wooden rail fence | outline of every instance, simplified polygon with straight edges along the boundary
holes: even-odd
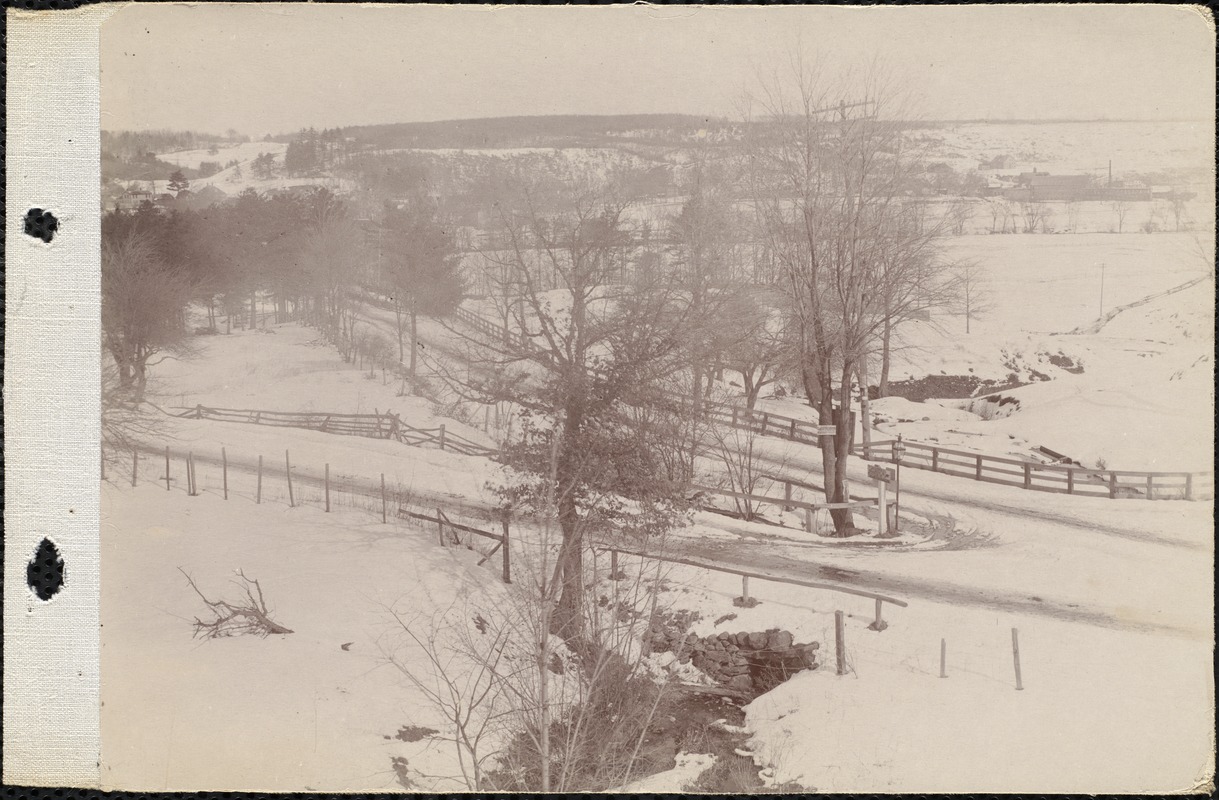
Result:
[[[620,553],[651,560],[678,564],[742,577],[742,594],[739,600],[746,605],[750,604],[749,579],[754,579],[869,598],[875,600],[875,617],[872,629],[880,631],[887,627],[883,620],[882,605],[887,603],[900,607],[908,607],[908,603],[896,598],[862,589],[835,584],[774,575],[692,559],[646,552],[622,547],[617,545],[600,544],[594,546],[594,550],[608,551],[611,555],[611,577],[616,580],[619,573],[617,558]]]
[[[1040,463],[952,449],[905,440],[906,450],[902,465],[952,476],[1016,487],[1026,490],[1111,498],[1211,500],[1214,495],[1214,472],[1158,472],[1093,469],[1077,466]],[[777,414],[709,401],[703,407],[711,421],[758,434],[811,445],[820,445],[819,424]],[[534,356],[548,357],[545,350],[522,336],[517,344],[508,330],[462,307],[455,311],[456,318],[484,335],[522,349]],[[866,447],[856,442],[851,451],[867,460],[895,462],[892,441],[873,442]],[[674,397],[681,403],[688,400]]]
[[[1156,472],[1092,469],[1075,465],[1044,464],[971,452],[903,440],[905,450],[901,466],[992,483],[1017,486],[1027,490],[1108,498],[1177,499],[1195,500],[1213,497],[1214,485],[1213,472]],[[856,447],[857,454],[869,460],[897,463],[892,441]]]
[[[390,413],[352,414],[321,412],[283,412],[252,409],[233,409],[213,408],[198,405],[181,411],[177,416],[185,418],[202,419],[314,430],[332,434],[396,440],[412,446],[430,445],[467,455],[495,456],[498,449],[482,445],[447,430],[443,424],[435,428],[418,428],[402,422],[399,415]]]
[[[751,505],[769,505],[781,508],[785,511],[795,511],[800,510],[804,512],[804,529],[810,533],[814,533],[814,515],[815,511],[849,508],[878,508],[880,499],[862,499],[843,503],[812,502],[793,500],[791,494],[791,485],[806,485],[799,482],[768,478],[785,484],[785,496],[781,498],[696,485],[689,487],[696,492],[741,500]],[[893,506],[895,501],[887,501],[885,506]]]

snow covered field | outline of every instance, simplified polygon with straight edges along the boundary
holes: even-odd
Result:
[[[724,496],[651,548],[653,553],[755,573],[748,590],[760,605],[740,607],[741,577],[689,564],[665,563],[649,585],[661,610],[694,613],[693,634],[781,629],[819,645],[819,669],[801,673],[746,705],[740,744],[764,783],[819,792],[1179,792],[1198,787],[1213,774],[1213,503],[1049,495],[908,468],[901,473],[900,537],[877,538],[875,508],[856,513],[861,532],[841,539],[806,531],[802,514],[767,504],[753,521],[735,518]],[[500,581],[500,555],[478,565],[490,546],[441,548],[434,528],[397,517],[398,504],[490,529],[503,468],[490,458],[311,430],[153,415],[132,487],[130,452],[110,452],[103,498],[103,784],[130,790],[453,792],[466,788],[446,720],[390,661],[392,655],[423,669],[421,654],[406,650],[394,613],[416,620],[446,619],[468,635],[473,618],[501,615],[520,595]],[[1081,203],[1077,233],[988,235],[989,213],[980,200],[965,232],[946,241],[946,258],[978,263],[989,309],[969,321],[948,312],[903,327],[895,344],[891,380],[965,376],[1017,386],[983,399],[876,400],[873,434],[1026,460],[1046,447],[1092,469],[1213,470],[1214,285],[1210,233],[1108,233],[1115,210],[1107,203]],[[419,318],[419,384],[343,361],[317,330],[294,323],[194,338],[195,356],[155,365],[148,399],[172,413],[198,406],[274,411],[397,414],[406,425],[445,430],[491,448],[504,436],[492,407],[456,402],[437,379],[437,365],[459,366],[462,353],[447,322]],[[927,130],[936,157],[964,172],[999,154],[1015,159],[1004,171],[1098,172],[1093,152],[1112,157],[1119,172],[1165,172],[1186,188],[1210,156],[1209,127],[1193,123],[951,125]],[[466,166],[495,159],[553,169],[567,163],[604,172],[623,159],[638,167],[680,162],[682,152],[639,154],[612,147],[411,150]],[[183,572],[210,598],[233,598],[237,570],[260,581],[273,618],[291,634],[197,639],[193,621],[208,610]],[[192,185],[234,192],[319,183],[317,178],[257,180],[250,161],[285,145],[253,142],[230,148],[162,154],[170,163],[242,162]],[[766,473],[821,484],[820,451],[776,437],[753,442]],[[718,757],[677,749],[671,768],[629,782],[624,792],[688,791]],[[355,313],[359,330],[397,343],[394,314],[365,294]],[[909,603],[883,606],[888,629],[872,631],[872,598],[765,580],[764,575],[878,593]],[[513,564],[526,571],[545,550],[533,522],[512,521]],[[761,399],[759,409],[816,422],[814,410],[791,393]],[[633,219],[657,221],[680,211],[682,198],[661,198],[632,209]],[[685,680],[706,681],[692,666],[662,653],[648,667]],[[846,675],[835,675],[834,611],[846,613]],[[854,458],[848,471],[854,496],[875,498],[866,463]],[[591,591],[610,595],[603,556],[586,564]],[[1214,221],[1208,194],[1188,207],[1196,230]],[[701,482],[723,486],[722,465],[708,457],[698,461]],[[1129,232],[1165,208],[1147,202],[1130,211]],[[193,454],[200,495],[188,496],[184,458]],[[763,479],[756,490],[776,499],[783,485]],[[1019,632],[1021,688],[1014,669],[1013,628]],[[473,297],[465,306],[491,317],[491,305]],[[656,564],[622,556],[628,573]],[[173,454],[167,492],[160,451]],[[383,522],[379,480],[392,492]],[[322,487],[333,481],[333,508],[326,512]],[[818,499],[808,488],[794,490],[797,502]],[[321,181],[340,191],[352,186],[332,176]],[[730,372],[720,389],[739,396]],[[283,477],[290,453],[294,489]],[[1059,230],[1067,209],[1054,207]]]
[[[917,131],[933,143],[931,152],[958,170],[976,169],[980,163],[1002,155],[1011,159],[1011,166],[1000,171],[1013,173],[1035,169],[1045,172],[1105,174],[1111,158],[1116,176],[1126,172],[1157,172],[1167,170],[1195,170],[1212,158],[1214,127],[1211,121],[1199,119],[1178,121],[1036,122],[995,122],[963,123]]]
[[[1206,775],[1213,726],[1211,520],[1209,504],[1172,501],[1152,503],[1041,495],[910,470],[903,473],[902,518],[949,520],[941,536],[914,546],[869,547],[704,512],[668,543],[670,553],[782,575],[862,587],[905,599],[909,608],[886,607],[887,631],[870,632],[871,600],[754,580],[755,609],[735,608],[739,578],[682,565],[664,568],[663,605],[698,612],[697,634],[780,627],[821,643],[821,666],[756,699],[747,709],[748,748],[770,782],[794,782],[816,791],[1102,791],[1139,785],[1150,791],[1184,790]],[[318,478],[324,461],[338,478],[386,479],[433,503],[492,504],[485,482],[498,469],[488,460],[389,442],[281,428],[181,419],[163,424],[175,458],[172,492],[155,483],[159,459],[146,458],[135,490],[119,465],[104,489],[103,708],[105,785],[147,790],[214,789],[356,791],[399,791],[398,768],[412,776],[412,788],[447,792],[460,788],[452,747],[398,733],[406,726],[445,727],[384,656],[393,640],[389,606],[427,615],[461,603],[492,610],[506,596],[493,562],[478,568],[475,552],[439,548],[431,534],[342,501],[326,515],[316,484],[298,485],[297,508],[289,508],[281,474],[267,479],[262,505],[253,504],[253,456],[291,450],[297,478]],[[199,359],[162,365],[153,388],[160,404],[348,412],[391,409],[416,426],[444,423],[473,439],[483,432],[440,414],[432,404],[342,361],[307,328],[288,323],[263,332],[201,337]],[[294,634],[201,641],[192,638],[192,619],[205,610],[177,568],[188,571],[205,593],[223,595],[236,568],[261,581],[275,618]],[[1149,303],[1109,322],[1123,335],[1194,328],[1180,312]],[[819,458],[812,448],[767,438],[759,449],[790,472],[819,480]],[[648,791],[679,790],[708,764],[687,753],[675,768],[633,786]],[[833,675],[834,610],[847,612],[848,676]],[[182,487],[181,455],[190,448],[200,455],[201,497],[188,497]],[[230,500],[222,500],[214,455],[226,446],[233,471]],[[1024,689],[1015,690],[1010,630],[1019,628]],[[939,639],[947,640],[947,679],[938,678]],[[852,477],[862,492],[865,465],[855,464]]]

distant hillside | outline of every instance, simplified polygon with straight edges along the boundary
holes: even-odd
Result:
[[[672,134],[676,139],[708,126],[717,127],[726,123],[722,120],[679,114],[639,114],[610,116],[570,115],[490,118],[350,127],[342,129],[343,135],[354,139],[362,146],[388,149],[411,148],[490,148],[568,146],[588,146],[637,136],[651,140],[658,134]],[[295,133],[276,139],[285,142],[294,139]]]

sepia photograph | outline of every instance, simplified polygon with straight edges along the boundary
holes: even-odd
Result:
[[[1214,620],[1215,32],[1209,9],[1183,5],[441,7],[413,5],[125,3],[100,23],[100,374],[99,534],[100,789],[137,791],[775,793],[1208,793],[1214,790]]]

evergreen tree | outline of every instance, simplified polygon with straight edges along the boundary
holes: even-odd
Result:
[[[438,217],[435,205],[420,195],[400,208],[387,204],[382,220],[384,277],[392,295],[396,316],[400,360],[405,360],[403,340],[405,324],[409,319],[411,346],[409,374],[415,376],[417,360],[417,318],[420,313],[430,316],[439,316],[449,313],[460,303],[465,288],[460,272],[461,257],[458,252],[452,227],[444,225]]]
[[[176,170],[171,174],[168,185],[168,189],[175,193],[175,197],[179,193],[189,188],[189,182],[184,175],[181,170]]]

